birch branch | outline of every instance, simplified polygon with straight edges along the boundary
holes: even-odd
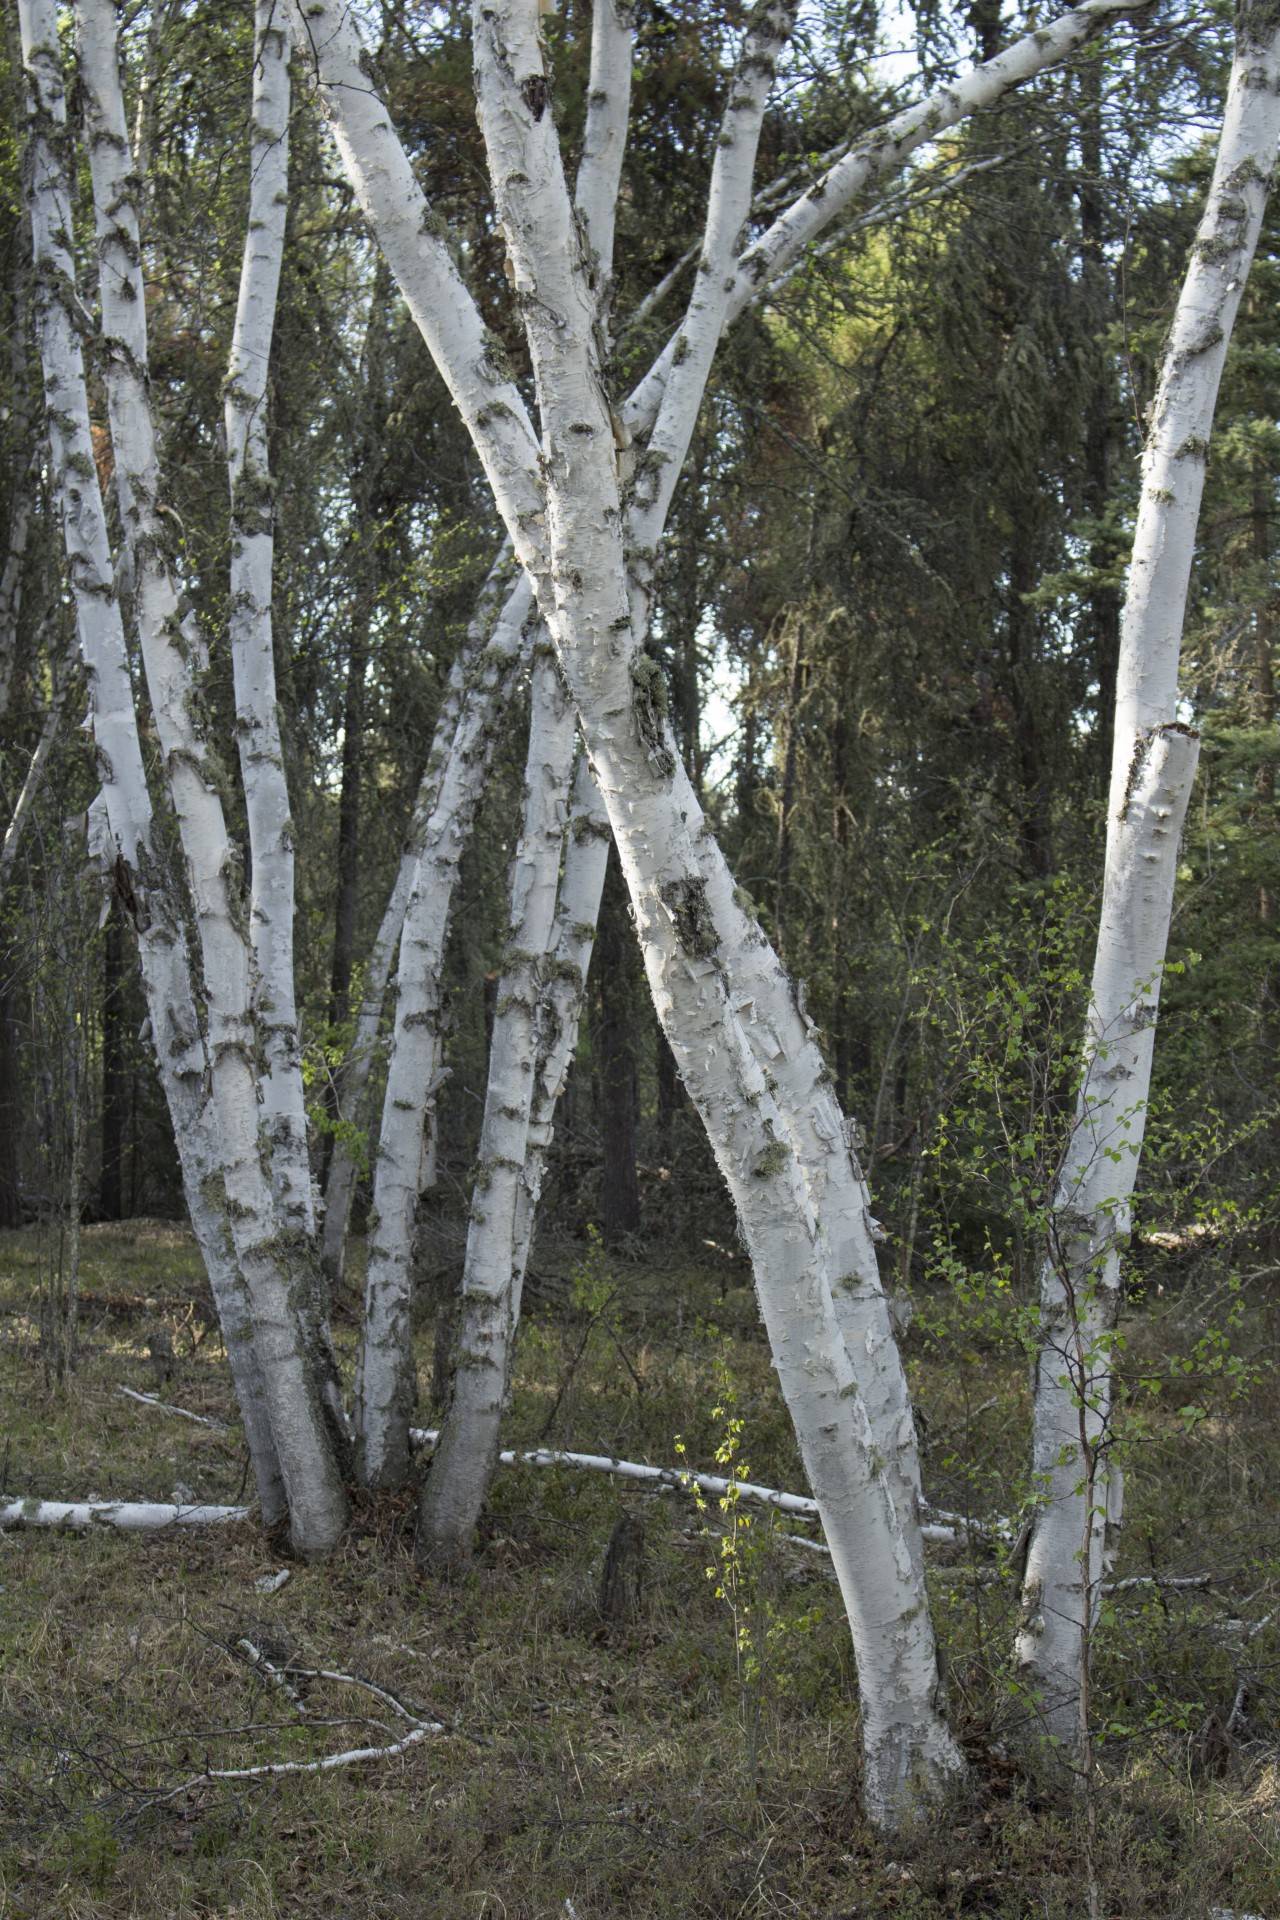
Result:
[[[970,115],[993,108],[1006,94],[1065,60],[1114,19],[1135,10],[1131,0],[1087,0],[1085,4],[1014,42],[993,60],[976,66],[955,82],[942,87],[859,139],[824,171],[738,259],[725,311],[726,326],[768,291],[770,285],[832,224],[873,181],[887,179],[902,169],[912,153]],[[642,435],[656,414],[674,356],[677,333],[629,399],[625,417],[633,432]]]
[[[137,1403],[155,1410],[159,1410],[218,1431],[227,1431],[226,1423],[221,1421],[160,1400],[157,1396],[144,1393],[123,1385],[116,1390]]]
[[[430,208],[385,107],[368,76],[369,62],[347,0],[288,0],[296,45],[309,54],[316,76],[321,103],[358,200],[475,445],[522,564],[537,569],[545,530],[544,498],[536,467],[538,441],[518,387],[506,373],[500,343],[489,332],[448,250],[443,224]]]

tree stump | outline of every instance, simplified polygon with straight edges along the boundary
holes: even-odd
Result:
[[[176,1358],[171,1334],[165,1329],[159,1327],[146,1336],[149,1361],[154,1376],[157,1392],[170,1382],[174,1372]]]
[[[603,1564],[598,1600],[598,1610],[602,1620],[611,1625],[626,1625],[639,1618],[642,1598],[645,1549],[645,1534],[641,1523],[632,1515],[624,1514],[619,1520],[610,1539]]]

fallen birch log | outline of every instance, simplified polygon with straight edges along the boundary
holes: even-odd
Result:
[[[172,1526],[196,1526],[227,1522],[247,1518],[251,1510],[245,1506],[114,1501],[57,1502],[29,1498],[9,1501],[0,1506],[0,1530],[18,1527],[66,1528],[83,1531],[99,1524],[125,1531],[159,1530]]]

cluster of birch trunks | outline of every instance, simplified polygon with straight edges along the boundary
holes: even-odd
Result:
[[[475,0],[474,83],[495,205],[533,368],[530,396],[511,379],[382,102],[348,0],[257,0],[246,243],[224,404],[232,538],[228,621],[250,882],[227,823],[225,770],[199,701],[209,646],[183,582],[149,389],[140,169],[124,108],[115,0],[74,0],[72,11],[96,231],[100,312],[89,315],[78,293],[70,194],[77,164],[55,0],[19,0],[26,97],[25,157],[51,484],[60,514],[101,776],[92,843],[132,923],[193,1225],[220,1315],[263,1520],[318,1555],[343,1535],[350,1482],[396,1487],[411,1475],[411,1248],[443,1069],[439,982],[454,884],[513,682],[527,674],[532,690],[526,780],[464,1272],[453,1399],[419,1497],[419,1551],[443,1573],[464,1564],[499,1449],[500,1421],[542,1168],[577,1029],[610,840],[617,846],[657,1013],[737,1209],[778,1374],[849,1615],[860,1681],[867,1811],[888,1825],[944,1790],[964,1764],[947,1726],[924,1576],[919,1461],[911,1405],[877,1264],[864,1177],[810,1021],[722,856],[674,745],[662,672],[645,647],[652,583],[670,507],[719,340],[820,242],[829,247],[920,148],[1117,25],[1132,0],[1089,0],[817,164],[781,212],[753,212],[755,150],[797,6],[768,0],[751,11],[725,98],[692,294],[664,350],[631,394],[612,393],[608,320],[615,214],[626,151],[634,30],[623,0],[594,0],[586,136],[576,180],[565,175],[539,0]],[[326,1288],[341,1268],[355,1169],[338,1148],[322,1224],[313,1198],[293,976],[293,850],[272,659],[273,508],[266,379],[284,240],[290,113],[321,108],[374,240],[464,419],[507,530],[450,681],[367,981],[341,1094],[346,1118],[361,1119],[386,999],[394,1004],[377,1146],[364,1329],[350,1410],[328,1337]],[[1070,1746],[1087,1717],[1089,1629],[1121,1501],[1109,1454],[1109,1343],[1118,1308],[1117,1259],[1137,1167],[1180,832],[1198,747],[1178,716],[1178,647],[1217,386],[1263,212],[1280,129],[1280,31],[1271,8],[1243,5],[1214,180],[1180,298],[1148,431],[1122,638],[1103,898],[1076,1122],[1063,1148],[1043,1266],[1031,1522],[1015,1665],[1042,1727]],[[103,369],[120,542],[110,540],[83,364],[88,329]],[[167,793],[148,786],[130,658],[136,645]],[[159,806],[176,818],[182,872],[169,869]]]

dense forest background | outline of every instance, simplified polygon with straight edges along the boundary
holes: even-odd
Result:
[[[655,622],[681,743],[734,866],[822,1028],[842,1103],[858,1116],[889,1259],[906,1286],[960,1265],[1022,1270],[1023,1197],[1044,1194],[1067,1115],[1100,851],[1123,562],[1159,345],[1203,190],[1228,41],[1226,8],[1149,14],[1132,51],[1099,40],[1068,68],[966,128],[739,328],[721,359],[681,494]],[[272,372],[272,466],[277,479],[277,662],[299,862],[299,961],[318,1180],[330,1163],[338,1070],[445,681],[497,537],[474,457],[305,103],[295,114],[289,243]],[[180,1210],[175,1158],[147,1051],[135,958],[83,840],[96,779],[44,471],[17,149],[6,135],[0,166],[5,275],[3,789],[11,816],[42,739],[40,787],[5,855],[0,993],[0,1221],[101,1219]],[[1276,1119],[1276,716],[1273,678],[1277,229],[1272,218],[1254,272],[1219,411],[1185,653],[1185,712],[1207,741],[1184,856],[1142,1219],[1160,1230],[1271,1226]],[[224,626],[227,531],[220,397],[241,241],[249,19],[242,7],[139,8],[131,26],[138,128],[151,164],[146,212],[154,376],[186,565],[208,632]],[[545,1215],[569,1231],[732,1240],[728,1208],[651,1013],[615,875],[576,1066],[557,1137]],[[703,195],[720,48],[738,15],[678,4],[641,9],[637,102],[613,311],[627,365],[646,365],[670,318],[652,288],[681,283]],[[912,28],[930,78],[993,52],[1022,16],[981,1],[876,25],[873,7],[814,7],[766,133],[762,189],[802,171],[848,125],[882,120],[908,61],[883,52]],[[503,316],[501,252],[483,190],[462,9],[386,10],[377,66],[442,213],[464,234],[468,272],[518,369],[525,349]],[[430,1224],[461,1216],[478,1127],[522,760],[515,712],[467,863],[449,962],[450,1039]],[[231,739],[230,665],[223,652],[204,690],[223,739]],[[563,119],[581,118],[584,76],[565,61]]]

